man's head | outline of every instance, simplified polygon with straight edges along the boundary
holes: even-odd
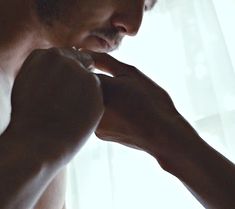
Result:
[[[84,48],[96,51],[108,52],[118,47],[122,39],[126,35],[135,35],[138,31],[141,24],[144,10],[152,8],[156,1],[157,0],[35,0],[35,6],[39,20],[46,29],[46,33],[50,42],[55,46],[75,46],[78,48]]]

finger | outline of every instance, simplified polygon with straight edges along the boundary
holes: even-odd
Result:
[[[143,73],[133,66],[123,63],[117,60],[111,56],[105,53],[99,53],[88,51],[86,49],[86,53],[90,54],[94,61],[95,67],[102,71],[108,72],[109,73],[116,77],[121,76],[126,76],[137,79],[138,80],[148,85],[153,86],[151,85],[156,85],[155,82],[148,77]]]
[[[125,64],[121,62],[109,55],[105,53],[98,53],[87,50],[82,49],[81,51],[86,53],[90,55],[93,58],[94,62],[94,67],[102,71],[109,73],[114,76],[127,75],[131,75],[137,71],[137,70],[135,67]]]
[[[81,51],[91,55],[92,59],[93,57],[95,67],[102,71],[109,73],[114,76],[116,77],[123,76],[127,76],[130,78],[134,78],[139,81],[143,84],[152,88],[155,86],[159,87],[152,79],[148,77],[142,72],[133,66],[123,63],[117,60],[111,56],[105,53],[98,53],[87,50],[82,49]]]
[[[74,60],[78,62],[81,66],[87,70],[91,71],[92,70],[94,65],[94,61],[91,56],[91,55],[88,54],[84,52],[81,52],[73,48],[62,48],[58,49],[61,54],[66,57]]]
[[[78,60],[80,60],[85,68],[91,71],[92,69],[93,71],[94,65],[94,61],[90,55],[84,52],[75,51],[76,56]]]

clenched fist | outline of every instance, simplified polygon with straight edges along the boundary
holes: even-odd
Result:
[[[99,79],[93,74],[87,70],[87,63],[85,63],[82,56],[80,56],[80,52],[68,49],[59,49],[53,48],[48,50],[36,50],[26,59],[14,83],[12,95],[12,115],[10,124],[7,131],[16,136],[15,140],[21,141],[28,144],[37,152],[41,152],[41,158],[54,160],[61,159],[66,163],[72,158],[87,138],[95,129],[103,113],[103,101]]]

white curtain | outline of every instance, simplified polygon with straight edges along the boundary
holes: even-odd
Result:
[[[112,55],[125,62],[136,66],[170,93],[178,109],[206,141],[230,159],[235,162],[235,73],[234,69],[235,63],[235,28],[233,22],[235,18],[235,0],[161,0],[153,11],[146,14],[141,30],[138,36],[134,38],[127,38],[118,51]],[[176,178],[161,170],[156,161],[146,153],[135,150],[113,143],[103,142],[92,136],[70,165],[68,171],[67,209],[158,209],[170,209],[175,208],[184,209],[198,209],[203,208],[192,196]]]

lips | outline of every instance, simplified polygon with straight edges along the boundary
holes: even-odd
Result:
[[[96,38],[99,42],[100,44],[106,48],[111,48],[111,47],[109,43],[109,42],[104,39],[100,37],[96,36]]]
[[[104,48],[109,51],[110,51],[114,50],[117,46],[117,45],[116,41],[112,41],[104,37],[96,35],[95,37],[99,42],[102,46]]]

